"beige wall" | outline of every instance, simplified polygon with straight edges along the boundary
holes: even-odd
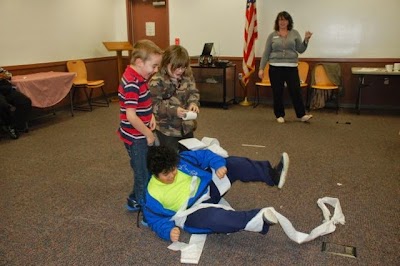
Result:
[[[127,41],[127,29],[125,0],[34,0],[0,0],[0,37],[0,66],[20,65],[62,61],[77,58],[95,58],[115,55],[106,50],[102,43],[104,41]],[[334,1],[304,0],[299,1],[287,0],[258,0],[259,39],[256,44],[256,56],[261,56],[267,36],[271,31],[273,21],[278,11],[286,10],[292,14],[297,29],[303,34],[305,30],[311,30],[314,34],[310,47],[302,57],[309,58],[399,58],[400,27],[396,27],[400,8],[400,0],[338,0]],[[216,55],[242,57],[244,21],[245,0],[169,0],[170,34],[170,44],[178,36],[181,40],[181,44],[188,48],[190,55],[199,55],[204,42],[214,42]]]
[[[296,28],[303,37],[305,31],[310,29],[314,34],[308,50],[302,56],[308,58],[400,58],[399,44],[400,40],[399,13],[400,7],[400,0],[336,0],[332,1],[324,0],[257,0],[259,38],[256,44],[256,56],[261,56],[267,36],[272,30],[277,13],[284,10],[289,12],[293,17]],[[200,55],[204,42],[214,42],[217,55],[224,56],[242,56],[246,0],[170,0],[170,39],[172,43],[175,37],[181,38],[181,44],[187,47],[191,55]]]
[[[82,58],[93,58],[114,55],[106,50],[102,43],[104,41],[127,41],[127,33],[125,0],[48,0],[0,0],[0,34],[1,38],[0,45],[0,66],[19,65],[52,62]]]

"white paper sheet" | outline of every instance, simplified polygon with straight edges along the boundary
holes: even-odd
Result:
[[[187,138],[189,139],[184,139],[179,141],[179,143],[180,143],[190,150],[198,150],[206,148],[207,146],[206,144],[195,138]]]
[[[180,140],[179,143],[180,143],[184,146],[190,150],[195,150],[208,149],[224,158],[226,158],[229,156],[227,151],[221,147],[218,140],[214,138],[204,137],[203,137],[201,141],[195,138],[191,138]]]

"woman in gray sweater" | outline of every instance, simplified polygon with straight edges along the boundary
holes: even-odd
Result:
[[[284,123],[285,111],[283,101],[283,93],[286,82],[297,117],[300,121],[305,122],[313,117],[305,113],[305,109],[300,89],[300,81],[298,73],[298,53],[303,53],[307,48],[308,43],[313,33],[306,30],[304,42],[297,30],[293,29],[293,20],[290,14],[286,11],[282,11],[277,16],[275,21],[274,30],[268,37],[266,43],[264,52],[261,59],[258,75],[262,80],[265,67],[269,62],[269,75],[273,93],[274,111],[278,123]]]

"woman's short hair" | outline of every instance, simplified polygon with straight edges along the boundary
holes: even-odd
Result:
[[[274,29],[275,31],[279,31],[279,19],[284,18],[282,19],[288,20],[288,23],[287,30],[292,30],[293,28],[293,20],[291,16],[288,12],[284,11],[283,11],[279,13],[278,14],[275,21]]]

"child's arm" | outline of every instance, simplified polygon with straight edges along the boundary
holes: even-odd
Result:
[[[202,169],[211,168],[217,170],[221,168],[226,166],[226,162],[224,158],[207,149],[203,150],[189,151],[185,151],[180,154],[184,159],[188,161]]]
[[[155,142],[155,138],[153,133],[152,132],[143,122],[136,114],[136,109],[134,108],[127,108],[126,111],[127,118],[131,125],[145,136],[147,140],[147,144],[150,145],[151,145]]]
[[[175,212],[171,210],[165,209],[161,203],[156,199],[151,196],[147,190],[146,197],[146,203],[143,209],[143,213],[146,218],[147,223],[151,229],[153,231],[161,238],[168,241],[172,240],[171,235],[172,230],[176,227],[175,222],[171,219],[175,214]]]

